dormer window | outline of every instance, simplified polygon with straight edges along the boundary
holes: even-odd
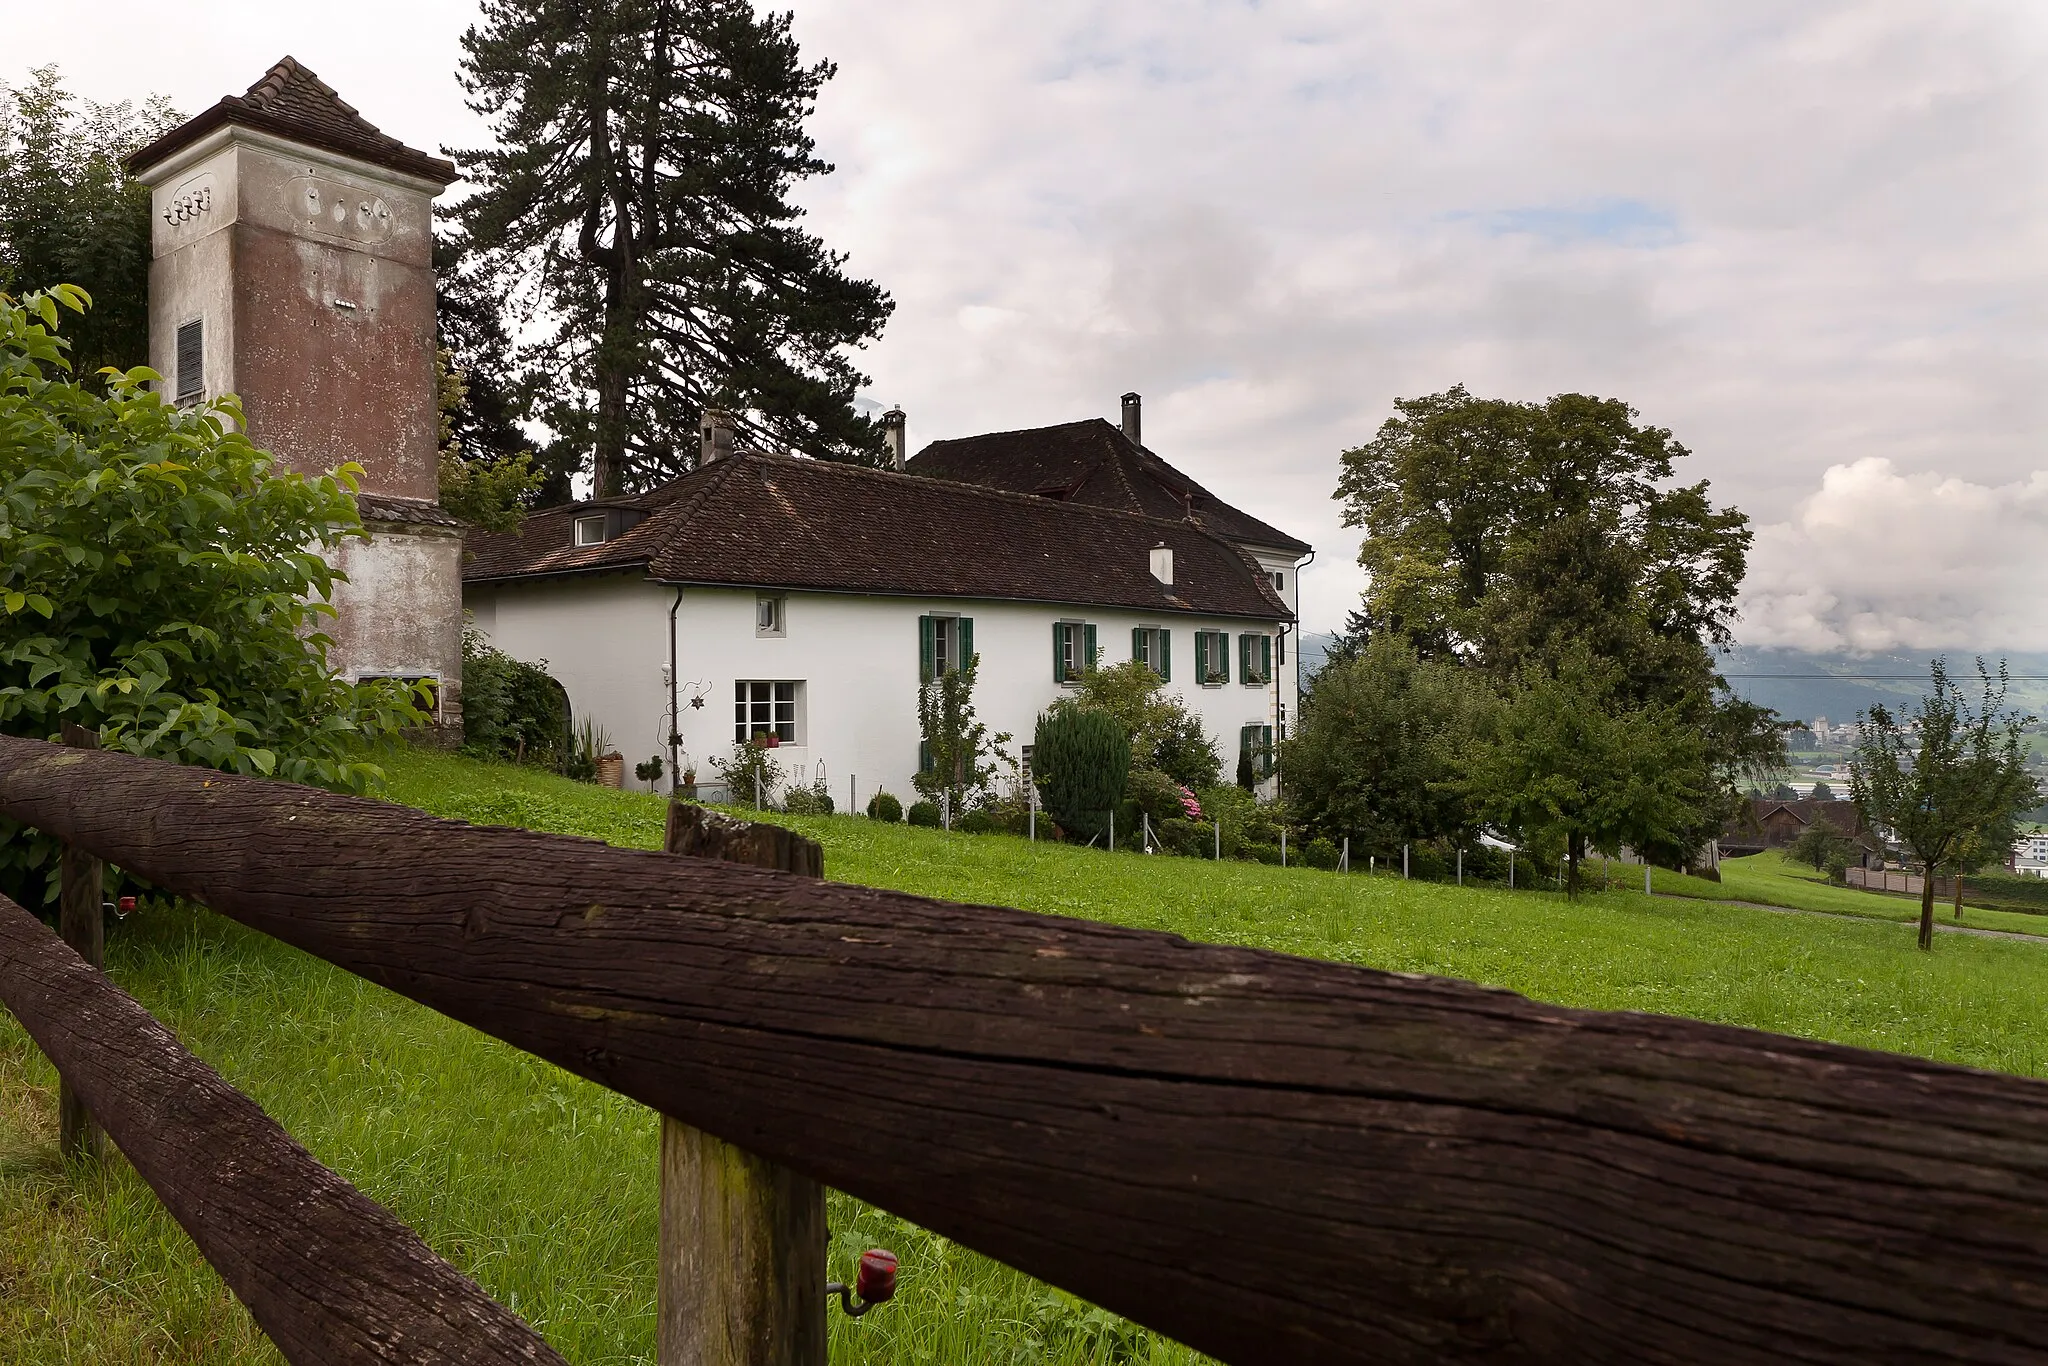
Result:
[[[606,540],[607,518],[601,514],[579,517],[574,520],[574,544],[579,547],[601,544]]]

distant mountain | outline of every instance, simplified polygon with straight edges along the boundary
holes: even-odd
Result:
[[[1955,679],[1974,687],[1975,651],[1909,651],[1867,656],[1739,646],[1717,662],[1736,694],[1778,712],[1787,719],[1808,720],[1823,715],[1838,724],[1852,721],[1872,704],[1907,705],[1925,692],[1930,658],[1943,654]],[[2013,677],[2009,705],[2048,719],[2048,654],[2018,652],[2003,656]],[[1336,637],[1333,633],[1304,632],[1299,638],[1299,661],[1304,684],[1322,664]],[[2001,657],[1996,651],[1983,654],[1988,667],[1995,670]]]
[[[1976,653],[1963,651],[1907,651],[1863,656],[1739,646],[1718,661],[1723,675],[1738,696],[1775,710],[1786,719],[1810,720],[1821,715],[1836,723],[1850,722],[1875,702],[1894,707],[1910,703],[1925,692],[1930,660],[1937,655],[1946,657],[1952,678],[1965,685],[1965,697],[1973,696]],[[1984,652],[1985,664],[1994,671],[2003,657],[2013,678],[2008,704],[2039,716],[2048,716],[2048,654]]]

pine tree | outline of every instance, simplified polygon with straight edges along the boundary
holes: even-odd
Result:
[[[465,33],[462,77],[474,108],[491,120],[501,147],[455,154],[480,190],[457,209],[466,252],[541,331],[521,354],[540,401],[534,414],[557,434],[558,451],[589,452],[597,493],[649,486],[695,466],[699,413],[709,404],[733,411],[745,439],[818,457],[878,464],[884,456],[879,427],[852,409],[861,376],[846,353],[876,336],[894,305],[876,285],[844,274],[845,258],[799,227],[789,195],[799,180],[830,172],[803,126],[833,65],[803,65],[787,14],[757,14],[747,0],[485,0],[483,22]]]

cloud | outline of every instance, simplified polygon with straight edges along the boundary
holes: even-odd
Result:
[[[1741,635],[1746,644],[1860,652],[1913,648],[1976,648],[1988,642],[2015,650],[2048,650],[2048,621],[2040,610],[2039,587],[2048,571],[2048,470],[2035,470],[2022,480],[1994,485],[1924,471],[1901,474],[1886,458],[1870,457],[1827,469],[1817,491],[1802,501],[1790,520],[1760,527],[1753,551]]]
[[[2048,7],[2035,0],[1724,0],[1717,4],[1371,0],[890,0],[802,0],[794,24],[807,55],[838,63],[812,127],[837,173],[802,189],[810,227],[898,300],[887,333],[861,357],[872,402],[906,407],[913,441],[1114,414],[1123,390],[1145,393],[1147,441],[1218,492],[1320,547],[1302,583],[1310,628],[1337,625],[1361,586],[1354,540],[1332,499],[1338,453],[1369,438],[1396,399],[1450,387],[1521,399],[1574,390],[1625,398],[1696,452],[1689,471],[1765,523],[1785,524],[1824,481],[1873,459],[1989,490],[2029,486],[2048,422],[2048,102]],[[285,50],[307,61],[375,122],[423,146],[479,140],[452,74],[471,7],[366,0],[346,26],[322,8],[216,0],[168,29],[142,0],[24,8],[8,28],[14,62],[63,61],[81,89],[104,100],[164,87],[189,111],[244,86]],[[1765,582],[1772,542],[1760,541],[1750,631],[1838,633],[1858,611],[1896,631],[2024,630],[2025,621],[1972,611],[1941,556],[1977,548],[1902,536],[1874,568],[1806,550],[1805,580]]]

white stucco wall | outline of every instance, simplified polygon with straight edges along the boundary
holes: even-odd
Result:
[[[855,778],[861,803],[880,786],[909,801],[918,758],[919,617],[924,614],[969,616],[981,664],[975,701],[979,717],[991,732],[1011,732],[1010,753],[1029,741],[1038,713],[1065,690],[1053,679],[1051,625],[1061,619],[1094,623],[1102,664],[1129,660],[1134,627],[1162,627],[1171,631],[1171,690],[1187,703],[1219,746],[1226,781],[1235,772],[1241,726],[1274,723],[1276,687],[1236,682],[1238,633],[1278,633],[1272,622],[972,600],[786,593],[783,636],[757,635],[755,589],[685,588],[677,619],[678,707],[682,750],[703,784],[715,780],[708,760],[731,753],[735,734],[735,684],[742,679],[798,683],[798,743],[779,745],[774,756],[790,777],[810,781],[822,770],[836,800],[843,804]],[[476,626],[508,654],[546,666],[565,685],[579,717],[595,717],[631,764],[666,750],[663,688],[672,588],[621,577],[473,587],[466,598]],[[1197,630],[1229,631],[1232,681],[1211,687],[1194,684],[1194,640]],[[1274,669],[1292,714],[1292,649],[1287,670]]]

